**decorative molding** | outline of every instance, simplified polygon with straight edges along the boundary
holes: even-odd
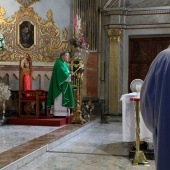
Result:
[[[17,0],[18,2],[19,3],[24,6],[27,7],[38,1],[41,1],[39,0]]]
[[[107,12],[108,15],[124,15],[128,16],[133,15],[147,15],[162,14],[166,14],[170,13],[170,7],[157,7],[153,8],[155,7],[145,8],[117,8],[113,7],[115,8],[103,8],[103,11]]]
[[[35,62],[44,64],[44,62],[54,62],[61,52],[67,50],[68,48],[68,44],[69,40],[67,40],[68,33],[66,29],[67,28],[63,28],[62,33],[62,40],[60,40],[60,31],[54,24],[53,18],[53,14],[51,10],[48,11],[46,17],[47,15],[48,20],[43,20],[39,17],[37,13],[34,12],[33,8],[29,7],[20,7],[20,10],[15,13],[12,17],[12,19],[8,18],[4,18],[5,13],[6,13],[4,8],[0,7],[0,30],[3,30],[3,35],[5,40],[6,46],[6,50],[2,51],[0,51],[0,64],[3,62],[11,63],[18,62],[21,55],[26,52],[30,54],[32,56],[32,60]],[[28,46],[23,45],[21,39],[23,26],[26,22],[28,25],[27,27],[31,26],[33,37],[33,41],[30,46],[26,47]]]
[[[170,9],[150,9],[146,10],[132,10],[126,11],[127,14],[125,15],[146,15],[161,14],[165,14],[170,13]]]
[[[13,84],[17,84],[17,82],[19,79],[19,66],[17,67],[13,65],[9,66],[6,66],[4,67],[0,65],[0,71],[1,69],[0,74],[1,72],[0,77],[2,79],[4,79],[6,75],[7,77],[8,75],[8,80],[7,80],[9,84],[7,84],[11,87],[16,86]],[[37,66],[33,67],[33,72],[32,77],[34,81],[39,75],[40,79],[39,81],[40,89],[45,89],[45,86],[44,88],[46,81],[45,83],[44,77],[46,76],[49,81],[51,79],[52,71],[53,67],[51,67],[45,68],[44,66],[40,66],[36,67]],[[13,80],[13,77],[16,77],[16,80]],[[18,86],[17,85],[17,89],[11,89],[14,90],[18,90]],[[38,88],[37,86],[36,88]],[[46,90],[48,90],[47,88]]]

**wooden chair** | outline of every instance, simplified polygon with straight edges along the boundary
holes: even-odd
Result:
[[[44,90],[32,90],[32,61],[31,56],[27,53],[26,53],[20,58],[19,71],[19,103],[18,116],[20,117],[35,118],[39,118],[40,116],[40,111],[41,111],[43,107],[43,102],[45,106],[45,111],[47,115],[47,111],[46,104],[47,94],[48,92]]]

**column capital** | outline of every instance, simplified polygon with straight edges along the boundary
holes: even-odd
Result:
[[[120,28],[111,28],[107,29],[107,30],[109,41],[109,42],[113,43],[111,42],[120,42],[121,30]]]

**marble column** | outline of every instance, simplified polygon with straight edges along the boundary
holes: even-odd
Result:
[[[117,28],[112,28],[107,30],[109,41],[109,80],[108,84],[109,86],[109,113],[118,113],[118,107],[119,103],[118,94],[118,81],[119,83],[118,76],[119,78],[118,74],[119,54],[119,45],[121,33],[121,29]]]

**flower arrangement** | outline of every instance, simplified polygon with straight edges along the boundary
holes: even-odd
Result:
[[[4,101],[9,100],[9,99],[11,95],[10,87],[9,86],[4,84],[5,83],[0,83],[0,101]]]
[[[81,18],[76,14],[73,18],[73,35],[70,40],[70,44],[73,48],[72,49],[72,54],[73,52],[72,56],[79,59],[83,59],[83,57],[85,57],[89,52],[89,47],[86,42],[84,36],[82,32],[81,23]]]

